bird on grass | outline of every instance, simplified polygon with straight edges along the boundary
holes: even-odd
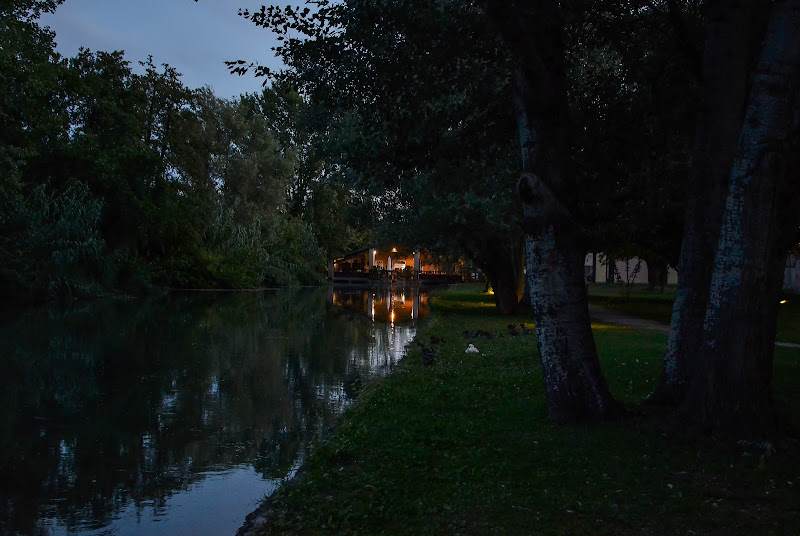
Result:
[[[479,351],[473,344],[469,344],[468,348],[465,351],[466,354],[475,354],[479,353]]]
[[[429,366],[433,364],[437,356],[434,347],[427,347],[419,341],[417,343],[421,350],[421,361],[424,366]]]
[[[477,338],[482,337],[488,339],[494,339],[495,335],[479,328],[478,330],[472,332],[468,330],[465,330],[462,332],[465,338]],[[501,333],[498,337],[504,337]]]

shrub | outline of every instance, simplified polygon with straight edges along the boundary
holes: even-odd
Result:
[[[28,197],[15,203],[9,212],[0,215],[0,279],[10,290],[25,294],[34,299],[95,296],[102,292],[101,281],[109,271],[110,263],[104,252],[105,246],[98,229],[103,201],[93,198],[86,184],[76,182],[61,193],[54,192],[46,185],[37,186]]]

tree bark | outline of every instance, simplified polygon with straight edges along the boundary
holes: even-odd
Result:
[[[798,142],[800,82],[800,0],[785,0],[774,3],[755,74],[740,138],[730,177],[730,185],[713,270],[698,362],[685,400],[679,409],[679,421],[715,434],[743,438],[757,438],[771,435],[776,431],[777,421],[772,401],[771,378],[779,295],[782,282],[784,257],[798,223],[796,178],[800,168],[800,146]]]
[[[679,278],[673,310],[667,349],[659,385],[651,398],[653,402],[676,404],[683,400],[693,369],[694,360],[702,338],[702,328],[708,300],[708,291],[722,217],[729,176],[744,113],[751,57],[750,44],[745,37],[751,30],[753,1],[712,0],[707,4],[706,39],[703,61],[703,100],[698,111],[696,135],[684,224],[684,233],[678,269]]]
[[[487,279],[487,289],[491,285],[497,312],[502,315],[509,315],[515,312],[521,300],[524,287],[519,283],[523,273],[524,262],[522,235],[517,236],[507,236],[504,241],[499,239],[489,243],[482,243],[479,247],[462,242],[461,246],[471,260],[477,264]]]
[[[648,286],[647,288],[649,292],[655,292],[656,286],[660,286],[660,292],[663,293],[667,278],[668,265],[661,257],[653,256],[648,256],[644,260],[647,267],[648,275]]]
[[[514,313],[520,302],[521,296],[519,289],[519,278],[522,271],[522,264],[521,254],[515,255],[505,255],[496,257],[496,259],[486,261],[489,263],[486,268],[489,281],[492,287],[497,312],[502,315],[510,315]]]
[[[523,203],[523,226],[526,234],[527,272],[538,345],[544,377],[549,418],[560,423],[599,420],[616,415],[619,407],[610,394],[600,368],[589,320],[583,269],[585,251],[580,240],[579,226],[569,208],[570,190],[576,186],[569,170],[568,139],[571,123],[567,99],[562,17],[559,4],[555,1],[510,2],[489,0],[485,3],[486,11],[516,60],[513,89],[515,109],[518,121],[524,173],[519,183],[519,193]]]
[[[524,204],[524,223],[527,234],[527,270],[537,342],[545,382],[548,417],[559,423],[602,420],[617,415],[620,408],[610,394],[601,370],[591,329],[583,271],[584,249],[578,247],[573,223],[544,183],[533,173],[524,173],[518,188]]]

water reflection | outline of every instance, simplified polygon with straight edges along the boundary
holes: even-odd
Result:
[[[419,319],[421,313],[426,316],[428,312],[427,297],[425,293],[420,294],[417,288],[411,286],[390,287],[375,287],[367,291],[359,289],[341,289],[329,291],[329,302],[334,305],[361,312],[367,311],[371,319],[377,321],[390,324],[405,324]]]
[[[159,299],[101,304],[65,311],[37,311],[0,325],[0,534],[233,534],[260,499],[296,470],[311,439],[329,429],[366,379],[389,372],[413,337],[416,320],[425,315],[426,299],[414,291],[301,289],[229,294],[205,293],[175,295]]]

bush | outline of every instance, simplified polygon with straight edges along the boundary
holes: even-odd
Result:
[[[98,229],[103,202],[93,198],[87,186],[81,183],[75,183],[60,194],[51,190],[45,185],[40,185],[33,190],[29,197],[15,203],[10,211],[0,216],[0,282],[15,294],[26,294],[31,299],[91,297],[102,293],[101,281],[108,275],[111,265],[104,252],[105,246]]]
[[[317,242],[311,225],[299,218],[288,218],[277,222],[274,242],[270,244],[269,249],[271,255],[268,263],[265,284],[272,285],[312,285],[319,284],[324,278],[325,268],[323,260],[324,255]]]

